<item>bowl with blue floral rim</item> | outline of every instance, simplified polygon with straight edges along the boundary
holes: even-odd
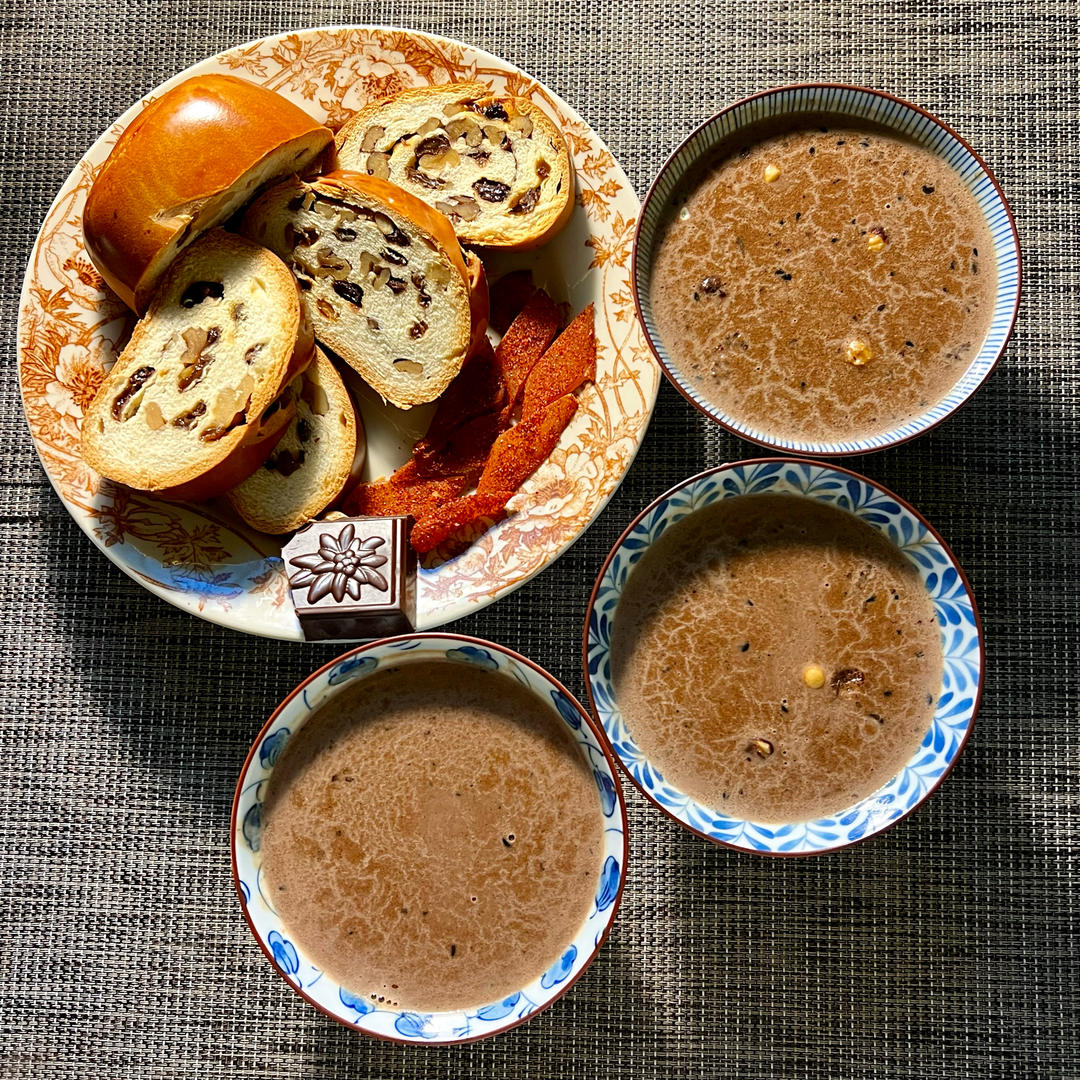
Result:
[[[260,731],[249,752],[237,784],[231,820],[232,870],[244,917],[267,959],[292,989],[312,1005],[346,1027],[374,1037],[402,1043],[433,1045],[472,1042],[520,1025],[564,995],[583,974],[608,936],[620,904],[629,853],[626,810],[616,764],[600,726],[560,682],[534,662],[502,646],[474,637],[453,634],[419,633],[379,640],[349,651],[315,672],[284,699]],[[454,1012],[422,1012],[396,1007],[372,994],[342,985],[309,960],[291,928],[282,921],[264,887],[260,851],[263,803],[272,771],[290,740],[307,719],[344,689],[382,669],[431,661],[466,666],[481,676],[496,672],[511,677],[538,697],[572,736],[593,775],[597,791],[597,814],[602,817],[603,840],[592,902],[584,923],[540,975],[498,1000]]]
[[[646,195],[635,231],[631,262],[631,281],[637,313],[649,346],[667,377],[688,402],[718,424],[749,441],[784,453],[822,457],[870,453],[909,441],[937,426],[965,404],[987,379],[1002,356],[1015,324],[1021,293],[1021,257],[1018,232],[1004,192],[988,166],[960,135],[925,109],[882,91],[843,84],[811,83],[766,90],[727,107],[701,124],[675,149],[660,170]],[[764,123],[797,123],[800,117],[828,117],[842,123],[872,125],[928,149],[959,175],[983,216],[990,232],[996,268],[996,293],[990,325],[982,344],[944,397],[903,422],[879,433],[831,441],[791,438],[741,419],[703,396],[664,345],[657,329],[650,297],[650,282],[658,238],[686,181],[712,153],[744,131]]]
[[[982,694],[985,658],[980,618],[968,580],[943,538],[919,512],[898,496],[865,477],[838,466],[796,458],[764,458],[717,466],[674,486],[639,513],[612,548],[596,580],[588,606],[584,634],[584,660],[589,701],[594,717],[601,723],[627,777],[657,808],[692,832],[719,845],[769,856],[802,856],[832,852],[866,840],[892,826],[921,806],[951,772],[971,733]],[[619,599],[636,563],[671,526],[719,500],[759,494],[794,495],[849,512],[888,538],[916,569],[932,603],[938,623],[943,659],[943,675],[932,718],[920,743],[903,769],[871,795],[827,818],[783,824],[765,823],[729,816],[700,803],[668,782],[635,741],[619,708],[612,677],[611,640]]]

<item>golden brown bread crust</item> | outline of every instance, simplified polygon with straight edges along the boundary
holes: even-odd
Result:
[[[470,355],[476,352],[485,339],[490,316],[490,299],[486,274],[482,261],[474,252],[465,251],[464,256],[469,279],[472,320],[472,328],[470,348]]]
[[[288,143],[298,144],[295,166],[300,168],[333,147],[333,133],[280,95],[242,79],[224,75],[195,76],[161,96],[136,117],[120,137],[89,192],[82,218],[87,253],[106,281],[128,305],[141,314],[147,306],[154,285],[166,266],[163,257],[175,239],[186,245],[218,221],[197,222],[197,213],[241,182],[243,177]],[[262,183],[286,175],[295,168],[279,168]]]

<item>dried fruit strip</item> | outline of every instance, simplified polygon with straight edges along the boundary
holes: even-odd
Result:
[[[358,516],[376,516],[411,515],[417,519],[427,516],[460,494],[468,485],[466,477],[425,478],[398,470],[390,480],[360,485],[350,493],[342,507],[347,514]],[[410,469],[411,461],[403,469]]]
[[[493,447],[477,487],[478,492],[516,490],[548,457],[577,408],[577,402],[573,394],[567,394],[533,416],[523,420],[498,437]]]
[[[481,527],[487,522],[493,523],[504,515],[507,502],[516,493],[512,491],[492,491],[464,496],[452,500],[417,522],[411,531],[410,542],[417,553],[424,554],[469,530]]]
[[[459,474],[472,475],[474,479],[483,469],[492,445],[508,424],[504,414],[494,412],[475,417],[452,431],[442,446],[432,448],[418,442],[412,456],[418,472],[422,477],[442,477]]]
[[[500,365],[496,361],[491,345],[485,338],[476,353],[469,359],[441,397],[427,433],[416,446],[422,457],[433,454],[443,447],[456,429],[475,417],[501,408],[506,399],[506,390]]]
[[[495,357],[500,367],[507,389],[506,411],[508,415],[515,405],[534,366],[557,334],[562,324],[561,315],[553,300],[542,290],[537,290],[508,329],[495,351]]]
[[[596,366],[596,344],[594,324],[594,304],[589,304],[572,322],[547,350],[532,369],[525,384],[521,416],[526,419],[543,411],[548,405],[576,389],[584,382],[595,378]]]

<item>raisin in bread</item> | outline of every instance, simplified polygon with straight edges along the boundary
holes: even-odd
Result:
[[[226,495],[233,507],[248,524],[260,531],[273,534],[289,533],[317,516],[340,497],[350,480],[358,479],[366,447],[361,420],[343,380],[327,357],[318,349],[314,361],[293,383],[290,388],[296,403],[295,419],[262,466]]]
[[[304,304],[318,338],[352,367],[387,401],[403,409],[437,399],[460,369],[469,350],[472,321],[469,278],[457,240],[446,218],[395,186],[357,173],[333,173],[309,183],[293,178],[264,193],[246,212],[241,228],[247,236],[277,253],[296,273]]]
[[[332,153],[333,133],[280,95],[248,81],[227,75],[200,75],[184,81],[147,106],[123,132],[90,188],[83,214],[83,230],[87,253],[106,281],[134,311],[143,313],[163,272],[180,251],[241,208],[263,186],[315,166]]]
[[[85,463],[102,475],[133,488],[189,498],[214,496],[243,478],[219,467],[256,433],[264,412],[312,358],[314,346],[311,330],[304,316],[295,279],[278,257],[242,238],[215,229],[185,251],[167,272],[147,311],[88,408],[82,423],[81,442]],[[222,487],[204,481],[211,475],[222,478]]]
[[[395,182],[449,217],[462,242],[500,248],[527,248],[547,241],[568,222],[573,210],[574,176],[568,149],[560,131],[540,108],[524,98],[494,95],[483,84],[466,82],[407,90],[363,107],[337,134],[338,165]]]

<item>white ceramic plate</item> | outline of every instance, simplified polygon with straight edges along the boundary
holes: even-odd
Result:
[[[278,540],[249,531],[219,505],[179,506],[116,486],[91,472],[80,458],[78,437],[82,414],[130,329],[130,315],[104,285],[84,252],[80,221],[86,193],[120,133],[150,100],[196,73],[228,73],[266,85],[336,128],[367,101],[409,86],[469,79],[533,100],[554,118],[567,139],[577,172],[577,207],[568,227],[540,250],[484,259],[490,278],[526,265],[554,297],[577,310],[594,301],[598,347],[597,377],[555,450],[509,505],[513,513],[457,558],[420,573],[417,629],[431,629],[476,611],[516,588],[552,563],[594,520],[618,486],[638,449],[655,403],[659,371],[636,322],[629,277],[631,242],[640,205],[629,182],[605,145],[572,108],[521,70],[491,54],[451,40],[390,28],[343,27],[306,30],[251,42],[199,63],[174,77],[126,112],[90,149],[62,187],[43,223],[25,274],[18,323],[19,378],[28,425],[48,477],[73,518],[114,563],[156,595],[207,620],[252,634],[299,641],[303,635],[289,599]],[[430,419],[431,409],[406,413],[386,407],[371,393],[360,397],[368,439],[367,479],[384,475],[402,462]]]

